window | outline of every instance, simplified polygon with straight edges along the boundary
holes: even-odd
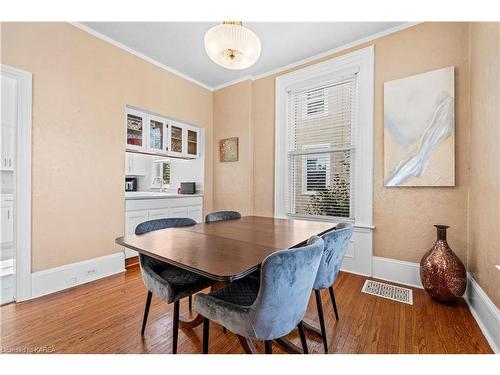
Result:
[[[152,179],[151,188],[159,188],[168,187],[170,184],[170,171],[171,169],[170,160],[166,159],[157,159],[153,162],[152,171]]]
[[[307,120],[325,116],[329,115],[328,114],[328,91],[323,89],[313,89],[307,91],[305,99],[303,103],[304,107],[302,111],[302,116],[304,120]]]
[[[327,188],[330,177],[330,170],[331,170],[329,158],[324,155],[319,154],[306,155],[302,157],[302,181],[301,186],[302,190],[302,194],[312,195]],[[329,148],[329,144],[319,144],[317,145],[306,145],[302,147],[302,150],[324,148]]]
[[[163,186],[167,186],[170,185],[170,162],[163,162],[162,165],[162,184]]]
[[[290,140],[288,156],[289,186],[287,206],[287,214],[301,216],[323,216],[345,218],[353,218],[351,195],[354,185],[351,175],[354,159],[350,156],[356,151],[351,137],[354,124],[354,119],[356,91],[356,73],[341,76],[328,83],[318,83],[318,87],[306,89],[289,90],[288,97],[290,104],[289,128]],[[314,119],[309,116],[311,97],[315,103],[322,99],[323,104],[314,104]],[[328,141],[328,143],[315,143],[319,141]]]
[[[373,47],[369,47],[283,75],[276,79],[276,113],[275,216],[310,220],[353,221],[358,225],[372,228],[373,144]]]

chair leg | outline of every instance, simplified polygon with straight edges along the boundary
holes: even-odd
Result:
[[[179,300],[178,300],[174,302],[174,306],[173,327],[173,348],[172,350],[173,354],[177,354],[178,333],[179,329],[179,310],[180,304]]]
[[[321,331],[325,353],[328,353],[328,347],[326,331],[322,304],[320,290],[314,290],[315,294],[318,313]]]
[[[150,291],[148,291],[145,308],[141,332],[141,336],[145,335],[144,334],[147,321],[150,307],[152,296],[152,292]]]
[[[204,319],[203,326],[203,354],[208,354],[209,338],[209,323],[210,323],[209,319],[205,317]]]
[[[334,294],[333,286],[330,286],[329,290],[330,296],[333,306],[336,319],[337,320],[339,320],[339,317],[336,302]]]
[[[192,310],[192,295],[189,295],[188,299],[189,309],[190,313]]]
[[[272,341],[270,340],[266,340],[264,341],[265,347],[265,353],[268,354],[272,354]]]
[[[300,322],[297,327],[298,329],[301,342],[304,354],[308,354],[308,347],[306,338],[302,324],[302,322]]]

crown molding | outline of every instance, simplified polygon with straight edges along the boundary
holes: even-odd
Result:
[[[241,82],[249,80],[253,81],[273,75],[332,55],[347,49],[352,48],[402,30],[412,27],[422,22],[407,22],[389,29],[379,32],[335,48],[320,53],[284,66],[279,67],[257,75],[249,75],[211,87],[193,78],[151,58],[121,43],[78,22],[68,22],[72,25],[98,38],[111,44],[136,56],[154,65],[204,88],[210,91],[216,91]]]
[[[254,81],[254,77],[250,75],[248,75],[246,76],[229,81],[213,87],[212,90],[214,91],[240,83],[249,80]]]
[[[253,80],[257,80],[292,69],[297,67],[335,54],[343,51],[369,42],[417,25],[423,22],[407,22],[394,27],[368,36],[343,45],[320,53],[298,61],[284,66],[279,67],[257,75],[244,77],[236,80],[221,84],[213,88],[214,91],[227,87],[248,79]]]
[[[387,35],[412,27],[422,22],[407,22],[405,23],[385,30],[354,41],[335,48],[320,53],[312,56],[287,65],[279,67],[269,71],[252,77],[253,81],[259,79],[285,71],[335,54],[343,51],[366,43],[380,38]]]
[[[152,64],[169,72],[193,83],[201,87],[210,91],[213,91],[213,88],[181,72],[155,60],[125,45],[97,31],[78,22],[68,22],[73,26],[117,47],[138,57]]]

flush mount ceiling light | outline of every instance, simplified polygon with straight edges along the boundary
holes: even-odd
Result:
[[[213,27],[206,32],[204,39],[205,48],[208,55],[215,63],[229,69],[244,69],[249,67],[257,61],[260,55],[261,49],[261,44],[259,38],[254,32],[243,26],[242,22],[236,21],[226,21],[222,24]]]

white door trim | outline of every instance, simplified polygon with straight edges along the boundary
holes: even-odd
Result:
[[[16,185],[14,194],[15,200],[16,224],[15,228],[16,254],[16,301],[23,301],[31,298],[31,162],[32,140],[32,73],[21,70],[2,64],[1,67],[1,73],[16,80],[18,91],[18,119],[16,131],[16,155],[14,176]]]

